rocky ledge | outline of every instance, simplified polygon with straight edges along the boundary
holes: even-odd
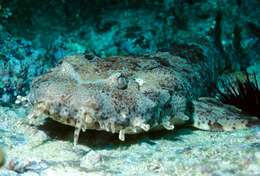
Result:
[[[243,130],[238,130],[231,132],[210,132],[185,128],[168,131],[155,132],[147,134],[136,135],[127,137],[127,141],[123,142],[119,141],[116,135],[101,132],[89,131],[82,133],[78,146],[74,149],[72,144],[73,136],[73,128],[48,120],[36,127],[28,124],[26,118],[26,109],[20,107],[18,108],[0,107],[0,145],[5,154],[5,163],[3,167],[0,171],[0,176],[16,176],[21,175],[25,176],[52,175],[92,175],[190,175],[191,171],[194,175],[260,175],[260,127]]]

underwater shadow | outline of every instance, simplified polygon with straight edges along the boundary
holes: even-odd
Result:
[[[178,128],[178,127],[174,130],[170,131],[164,130],[148,132],[139,134],[126,135],[126,141],[120,141],[118,138],[118,134],[114,134],[107,132],[103,131],[89,130],[80,133],[79,144],[89,146],[87,147],[98,149],[111,148],[128,147],[133,144],[146,143],[150,145],[155,145],[157,140],[163,139],[164,140],[176,141],[181,139],[183,135],[188,135],[192,133],[194,129],[190,128]],[[49,118],[48,118],[44,124],[37,128],[43,131],[52,139],[65,141],[69,141],[73,142],[74,127],[73,127],[59,123]]]

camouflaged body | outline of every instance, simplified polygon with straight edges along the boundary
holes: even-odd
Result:
[[[29,101],[33,104],[35,109],[55,120],[75,127],[77,122],[82,120],[82,130],[89,129],[104,130],[112,132],[122,132],[128,134],[138,133],[152,129],[159,129],[163,127],[167,129],[172,129],[175,124],[183,124],[190,118],[186,115],[188,100],[201,95],[204,87],[203,76],[200,65],[190,63],[185,59],[171,55],[165,52],[147,56],[137,57],[112,57],[105,59],[87,55],[78,55],[66,57],[57,67],[53,68],[50,72],[35,79],[31,87],[31,91],[29,95]]]

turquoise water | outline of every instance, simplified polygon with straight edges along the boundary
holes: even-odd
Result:
[[[72,144],[74,128],[63,125],[54,121],[42,121],[36,126],[28,125],[28,115],[31,111],[31,106],[25,98],[30,92],[33,81],[61,64],[65,57],[79,54],[90,60],[95,57],[106,59],[115,56],[143,57],[147,58],[152,57],[166,68],[171,64],[153,56],[157,53],[165,52],[183,59],[190,65],[194,64],[193,73],[188,68],[177,67],[173,69],[178,76],[184,73],[188,78],[200,73],[199,80],[191,80],[187,85],[197,86],[196,91],[201,96],[208,96],[215,97],[217,93],[216,87],[225,92],[220,80],[233,82],[237,79],[245,80],[244,70],[248,72],[251,80],[255,81],[260,87],[260,39],[260,0],[254,0],[122,0],[38,0],[0,0],[0,153],[3,149],[5,153],[5,164],[0,172],[0,176],[37,175],[156,175],[256,175],[260,174],[259,133],[259,128],[220,133],[198,131],[186,126],[180,130],[156,132],[150,134],[134,135],[125,143],[118,140],[118,135],[96,131],[92,131],[81,134],[81,141],[78,149],[74,149]],[[243,104],[255,103],[254,107],[259,108],[259,89],[256,85],[256,90]],[[138,85],[143,85],[144,80],[137,80]],[[192,109],[184,112],[191,116]],[[128,80],[123,80],[122,84],[128,84]],[[176,92],[168,92],[171,97]],[[193,118],[188,123],[194,123]],[[186,97],[191,98],[188,92]]]
[[[65,0],[58,1],[54,0],[49,1],[45,0],[36,2],[28,0],[24,1],[18,0],[0,0],[0,65],[1,75],[0,90],[1,104],[9,107],[15,100],[17,95],[27,95],[32,78],[46,72],[60,61],[64,56],[77,53],[92,53],[98,56],[103,57],[118,55],[139,55],[153,53],[160,51],[171,51],[183,57],[203,58],[202,52],[212,55],[212,67],[217,67],[220,73],[236,70],[243,70],[259,58],[259,1],[255,0],[249,1],[243,1],[233,0],[229,1],[209,0],[202,1],[190,0],[159,0],[151,1],[143,0],[139,1],[131,0],[119,1],[115,0],[93,1],[87,1],[79,0],[75,1]]]

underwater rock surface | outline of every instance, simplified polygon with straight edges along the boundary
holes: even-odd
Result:
[[[29,125],[26,121],[25,110],[20,108],[11,109],[7,107],[0,107],[0,145],[4,149],[6,156],[6,160],[4,168],[0,169],[0,176],[14,176],[23,175],[23,176],[46,175],[105,175],[190,175],[191,171],[194,175],[260,175],[260,155],[259,151],[260,137],[260,128],[253,128],[245,130],[239,130],[231,132],[209,132],[189,129],[185,128],[170,132],[159,132],[138,136],[129,136],[128,140],[123,143],[118,141],[117,136],[107,133],[88,131],[82,136],[77,147],[73,149],[72,139],[73,129],[69,127],[61,125],[53,121],[49,121],[38,129]]]
[[[207,61],[209,70],[213,73],[203,75],[205,81],[210,79],[214,84],[220,74],[224,80],[241,75],[241,70],[246,70],[251,74],[256,71],[256,78],[260,84],[260,39],[260,0],[153,0],[95,0],[91,1],[81,0],[43,0],[39,1],[31,0],[0,0],[0,176],[83,175],[189,175],[260,175],[260,127],[230,132],[208,132],[185,128],[181,129],[128,136],[126,142],[120,142],[117,135],[89,130],[85,133],[81,133],[78,147],[73,148],[73,128],[40,117],[38,127],[29,125],[27,118],[29,108],[19,107],[14,103],[18,95],[24,96],[28,94],[33,78],[47,72],[68,55],[91,53],[101,58],[118,55],[139,57],[141,55],[151,55],[158,52],[168,52],[173,55],[186,59],[192,63]],[[209,87],[202,87],[208,90],[207,95],[215,96],[215,92]],[[207,113],[202,107],[198,112]],[[203,107],[211,107],[206,102]]]
[[[206,56],[213,59],[212,66],[216,67],[220,73],[227,71],[245,68],[260,58],[259,25],[259,0],[244,1],[238,0],[208,0],[202,1],[158,0],[152,1],[142,0],[138,1],[132,0],[119,1],[115,0],[76,1],[66,0],[59,1],[53,0],[45,0],[35,3],[31,0],[1,0],[0,5],[0,65],[2,78],[0,82],[0,102],[4,105],[9,105],[14,102],[17,95],[26,94],[32,77],[38,76],[55,65],[65,56],[72,54],[90,52],[98,56],[103,57],[114,55],[138,55],[146,53],[150,54],[163,50],[171,51],[182,57],[183,53],[190,53],[197,58],[203,58],[199,50],[205,52]]]

